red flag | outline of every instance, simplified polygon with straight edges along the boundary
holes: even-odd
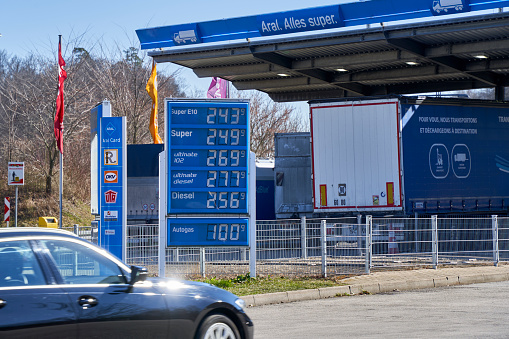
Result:
[[[67,75],[66,71],[64,70],[65,62],[62,56],[61,51],[61,36],[59,36],[58,57],[59,70],[58,81],[58,93],[56,103],[56,111],[54,123],[54,133],[56,138],[58,150],[63,154],[63,128],[64,106],[64,80],[66,79]]]

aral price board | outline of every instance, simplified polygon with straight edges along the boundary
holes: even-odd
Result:
[[[244,214],[248,213],[248,158],[249,154],[248,103],[240,101],[236,102],[227,101],[166,101],[167,128],[168,161],[167,204],[167,214],[194,213],[214,213],[218,214],[229,213]]]

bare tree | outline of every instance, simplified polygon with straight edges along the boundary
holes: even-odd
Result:
[[[236,92],[234,96],[250,99],[250,136],[251,150],[255,153],[257,157],[264,158],[270,158],[274,157],[274,134],[279,133],[298,132],[304,130],[304,125],[293,106],[286,104],[273,102],[266,94],[256,91],[251,92]]]
[[[3,91],[0,91],[0,120],[3,124],[0,124],[0,134],[6,136],[7,136],[7,142],[2,144],[2,164],[5,169],[5,167],[9,161],[14,161],[12,156],[13,145],[15,138],[18,124],[15,124],[17,108],[16,110],[17,100],[16,91],[9,87],[5,86],[5,83],[9,81],[10,71],[11,68],[16,68],[19,64],[21,60],[14,58],[10,60],[5,51],[0,51],[0,87]]]
[[[18,131],[16,139],[13,144],[16,148],[16,158],[25,160],[45,181],[45,190],[47,194],[52,194],[52,179],[58,172],[58,152],[53,131],[57,86],[57,64],[52,60],[39,56],[32,55],[22,60],[15,58],[11,61],[9,75],[0,84],[0,90],[2,97],[3,109],[6,113],[5,119],[9,122],[15,120],[15,124]],[[93,88],[83,73],[84,67],[79,63],[73,63],[72,58],[67,67],[68,77],[65,83],[64,141],[68,144],[72,143],[75,135],[80,133],[88,128],[88,112],[93,101]]]
[[[152,102],[145,88],[151,72],[151,60],[140,54],[138,48],[130,47],[122,52],[123,54],[119,61],[120,51],[113,52],[103,51],[103,57],[93,70],[102,96],[109,99],[112,104],[114,115],[127,117],[127,125],[128,143],[133,144],[152,142],[148,126],[149,122]],[[185,93],[181,90],[180,81],[175,74],[168,75],[158,72],[158,98],[173,97],[185,97]],[[164,105],[162,98],[159,102],[159,122],[163,120]],[[162,138],[163,131],[159,130]],[[164,126],[161,122],[158,126]]]
[[[148,125],[150,116],[151,100],[145,89],[151,71],[151,63],[138,55],[138,49],[131,47],[124,49],[120,55],[105,58],[102,46],[97,42],[89,48],[82,35],[68,40],[67,45],[63,47],[67,76],[64,86],[65,109],[64,120],[64,164],[73,170],[65,172],[67,178],[85,175],[89,170],[89,111],[96,103],[104,99],[110,99],[114,108],[114,115],[127,116],[128,136],[128,143],[136,143],[151,142]],[[15,57],[9,58],[4,51],[0,51],[0,131],[10,139],[2,157],[5,160],[26,161],[30,170],[45,183],[45,191],[49,196],[53,190],[52,182],[58,173],[59,155],[53,131],[53,125],[57,92],[57,79],[58,69],[56,58],[49,58],[34,53],[23,59]],[[175,76],[159,73],[158,77],[160,97],[185,96]],[[96,56],[92,53],[94,49],[101,51],[102,56]],[[163,113],[163,100],[160,100],[159,110]]]

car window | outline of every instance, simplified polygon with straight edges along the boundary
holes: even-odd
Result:
[[[45,285],[46,281],[39,264],[28,242],[29,241],[4,241],[0,243],[0,287],[20,286],[29,285]]]
[[[74,242],[59,240],[43,240],[42,243],[50,252],[65,284],[125,284],[126,280],[121,270],[115,262],[86,246]]]

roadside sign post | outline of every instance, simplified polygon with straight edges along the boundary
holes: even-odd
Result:
[[[6,223],[7,227],[9,227],[10,215],[10,197],[5,197],[4,202],[4,220]]]
[[[15,227],[17,227],[18,197],[18,186],[24,185],[24,162],[8,162],[8,186],[16,186],[15,191]]]

